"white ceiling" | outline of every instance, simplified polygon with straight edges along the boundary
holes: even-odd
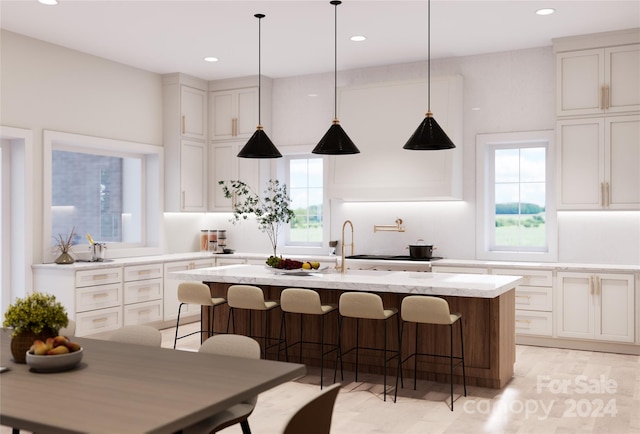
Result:
[[[58,6],[44,6],[33,0],[0,0],[0,26],[4,29],[157,73],[181,72],[209,80],[258,74],[258,19],[252,15],[259,12],[267,15],[262,21],[262,74],[273,78],[332,71],[334,63],[334,7],[326,0],[268,1],[220,1],[216,0],[174,1],[59,0]],[[552,45],[552,38],[640,27],[640,1],[520,0],[485,1],[481,0],[433,0],[431,6],[431,59],[453,57]],[[345,0],[338,8],[338,68],[342,70],[388,64],[422,61],[427,58],[427,4],[426,0],[394,1]],[[557,13],[549,16],[539,16],[534,13],[540,7],[554,7]],[[355,34],[367,35],[366,42],[354,43],[348,38]],[[201,60],[206,56],[218,57],[220,62],[208,63]]]

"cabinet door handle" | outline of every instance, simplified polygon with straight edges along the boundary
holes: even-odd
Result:
[[[610,102],[609,100],[610,98],[609,85],[605,86],[605,109],[607,109],[607,111],[610,107]]]
[[[182,119],[182,134],[185,134],[186,130],[186,118],[183,114]]]
[[[605,106],[604,101],[604,92],[605,94],[604,86],[602,86],[601,89],[601,101],[600,106],[601,110],[604,110]]]
[[[185,207],[185,193],[184,189],[181,193],[181,209],[184,209]]]
[[[233,118],[232,121],[232,136],[237,136],[237,118]]]
[[[611,203],[610,196],[610,192],[609,183],[607,182],[605,183],[606,201],[606,206],[609,207]]]
[[[605,208],[605,187],[604,183],[601,183],[601,207]]]

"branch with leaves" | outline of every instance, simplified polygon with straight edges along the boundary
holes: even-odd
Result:
[[[286,184],[282,184],[276,179],[270,179],[262,197],[253,191],[250,186],[240,180],[222,181],[217,182],[222,187],[225,197],[234,199],[233,216],[231,220],[234,224],[242,220],[247,220],[250,215],[254,215],[257,221],[260,230],[268,235],[273,249],[273,256],[276,256],[278,237],[285,224],[290,222],[296,215],[289,207],[291,200],[287,193]]]

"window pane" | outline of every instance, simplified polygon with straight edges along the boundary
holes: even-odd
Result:
[[[55,238],[58,234],[67,235],[74,227],[76,232],[75,243],[82,243],[86,233],[90,233],[97,242],[142,243],[141,229],[142,225],[142,158],[124,158],[78,152],[55,150],[52,153],[52,234]]]
[[[544,148],[525,148],[520,150],[520,154],[521,158],[520,162],[521,174],[521,182],[540,182],[544,183],[546,175],[545,171],[546,153]]]
[[[519,178],[519,168],[520,164],[519,159],[519,149],[499,149],[495,151],[495,182],[518,182]]]
[[[519,250],[538,249],[546,247],[545,209],[546,205],[546,147],[524,147],[508,149],[496,149],[494,154],[495,174],[494,194],[495,208],[495,236],[493,243],[496,249]]]
[[[289,186],[291,190],[298,188],[306,188],[308,184],[307,160],[291,160],[289,169],[290,171],[290,175]]]
[[[314,158],[290,158],[289,163],[289,179],[291,203],[291,207],[295,213],[295,218],[290,222],[288,243],[303,245],[318,245],[322,244],[323,228],[322,216],[323,210],[323,158]]]

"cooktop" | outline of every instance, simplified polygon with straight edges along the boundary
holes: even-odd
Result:
[[[432,257],[428,259],[426,258],[422,259],[414,258],[408,255],[372,255],[362,254],[358,255],[346,256],[345,259],[375,260],[384,260],[407,261],[411,261],[428,262],[443,259],[442,257]]]

